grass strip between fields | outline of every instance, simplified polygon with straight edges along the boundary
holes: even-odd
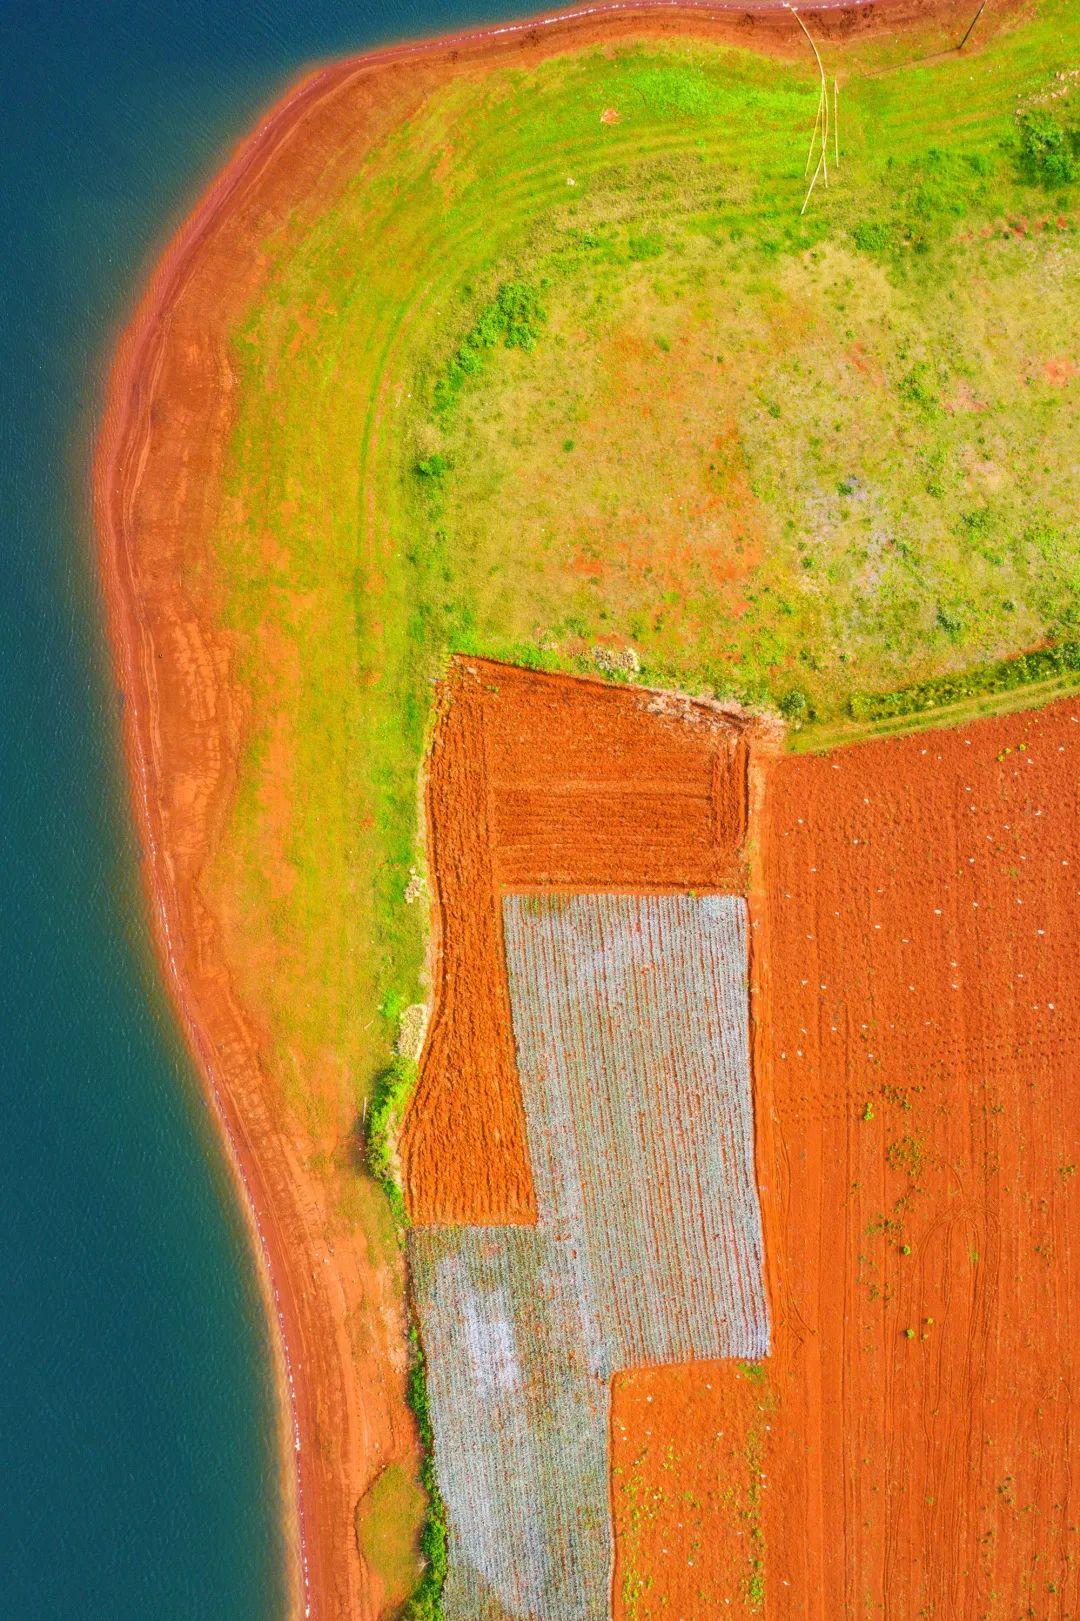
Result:
[[[860,695],[850,701],[851,721],[830,725],[811,724],[789,732],[788,746],[793,753],[817,752],[876,736],[895,735],[932,728],[960,726],[969,721],[1039,706],[1080,688],[1080,643],[1068,643],[1052,649],[1041,649],[955,676],[914,684],[891,693]]]

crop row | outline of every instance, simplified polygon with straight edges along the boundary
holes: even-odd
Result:
[[[559,1617],[561,1621],[606,1621],[613,1552],[608,1480],[609,1385],[591,1363],[595,1338],[583,1319],[575,1269],[566,1248],[536,1229],[414,1228],[408,1238],[411,1273],[427,1348],[428,1396],[434,1431],[439,1485],[447,1510],[450,1555],[442,1602],[445,1621],[501,1621],[507,1616]]]
[[[606,1338],[605,1364],[613,1369],[710,1357],[758,1358],[768,1350],[768,1320],[762,1282],[762,1236],[753,1161],[753,1121],[749,1078],[746,907],[740,896],[645,895],[505,896],[504,922],[514,1027],[540,1221],[579,1256],[582,1296],[591,1301]]]

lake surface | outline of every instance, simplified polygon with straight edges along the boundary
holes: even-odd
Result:
[[[0,839],[4,881],[0,920],[0,1048],[3,1084],[0,1274],[0,1615],[20,1621],[275,1617],[283,1612],[282,1552],[277,1527],[276,1463],[266,1335],[242,1227],[204,1107],[154,976],[118,752],[118,709],[106,659],[86,503],[87,467],[101,380],[114,333],[157,251],[237,140],[306,61],[504,14],[507,6],[302,4],[294,0],[48,0],[7,0],[0,11],[0,518]]]

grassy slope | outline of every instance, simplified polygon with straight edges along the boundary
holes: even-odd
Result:
[[[778,698],[797,686],[831,724],[848,694],[990,658],[1072,625],[1078,574],[1075,388],[1047,378],[1045,362],[1077,354],[1076,236],[1069,230],[1015,231],[1003,222],[1075,211],[1020,181],[1010,152],[1017,99],[1078,59],[1076,10],[1048,0],[1034,21],[983,55],[868,77],[869,47],[840,59],[843,168],[800,221],[805,147],[817,97],[813,72],[685,42],[596,52],[450,85],[372,156],[337,207],[279,260],[270,288],[235,341],[242,382],[218,557],[253,717],[238,799],[211,883],[231,919],[246,991],[273,1034],[279,1084],[316,1126],[361,1103],[386,1056],[397,1010],[420,994],[423,909],[401,902],[417,849],[417,778],[433,677],[452,646],[573,666],[601,639],[633,641],[649,679]],[[533,288],[545,312],[533,347],[487,347],[447,409],[434,402],[454,353],[506,281]]]

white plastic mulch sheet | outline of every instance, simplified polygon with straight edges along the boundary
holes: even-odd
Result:
[[[438,1478],[448,1515],[449,1561],[442,1611],[450,1621],[607,1621],[612,1552],[608,1470],[609,1384],[589,1356],[590,1331],[582,1322],[574,1272],[564,1248],[538,1229],[414,1229],[409,1238],[411,1270],[427,1351],[429,1401],[435,1437]]]
[[[758,1358],[769,1350],[769,1327],[762,1273],[762,1232],[754,1169],[749,1056],[746,905],[741,896],[506,895],[504,921],[514,1031],[541,1227],[579,1256],[580,1291],[606,1335],[608,1368],[718,1357]]]

